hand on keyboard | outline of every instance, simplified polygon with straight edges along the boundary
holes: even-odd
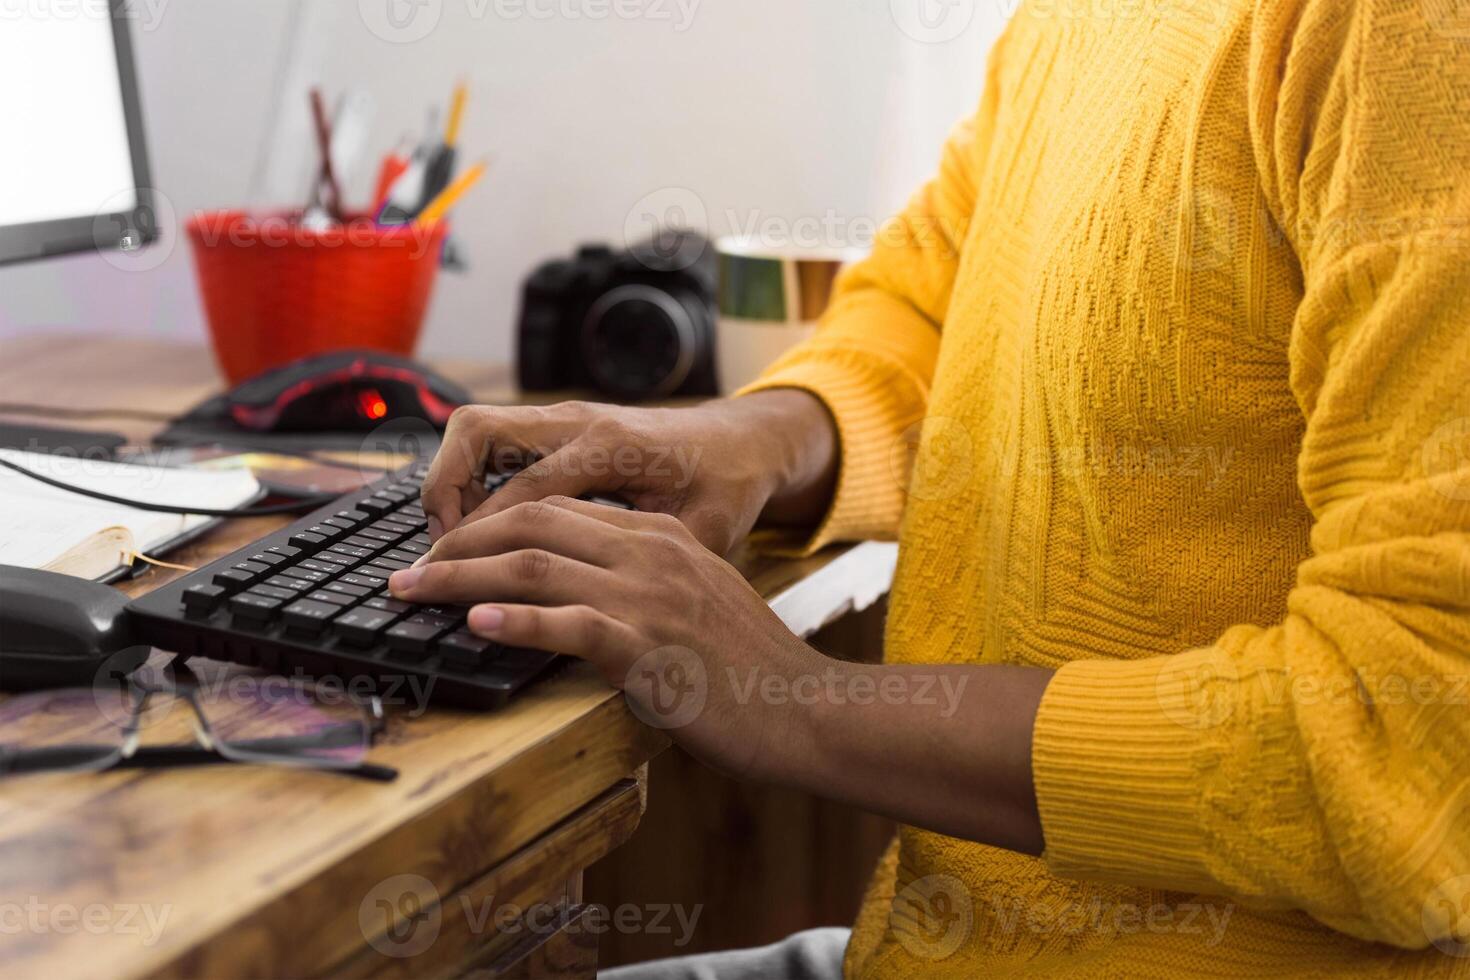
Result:
[[[751,677],[757,685],[773,674],[784,678],[819,677],[829,662],[792,634],[735,569],[701,545],[680,521],[668,515],[624,511],[563,496],[513,507],[456,529],[434,544],[426,563],[394,574],[389,582],[394,598],[404,602],[471,605],[466,624],[472,635],[499,643],[566,653],[592,662],[612,685],[624,689],[642,720],[670,731],[682,744],[712,764],[739,775],[754,775],[756,766],[794,757],[791,751],[766,751],[790,742],[800,721],[792,703],[776,704],[749,695]]]
[[[568,403],[547,408],[470,407],[456,412],[422,491],[432,540],[462,524],[498,514],[518,504],[553,496],[581,497],[598,494],[618,496],[642,511],[675,515],[711,550],[722,555],[747,534],[760,516],[777,524],[816,525],[826,508],[835,477],[836,431],[828,413],[814,397],[800,391],[775,391],[683,409],[654,409]],[[483,486],[484,475],[518,471],[490,497]]]

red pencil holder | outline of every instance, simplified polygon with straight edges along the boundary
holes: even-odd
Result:
[[[209,328],[220,368],[232,384],[304,357],[347,348],[369,348],[410,357],[414,352],[439,268],[447,223],[379,228],[367,216],[356,216],[344,224],[319,232],[302,227],[292,214],[253,215],[243,211],[199,212],[187,225]]]

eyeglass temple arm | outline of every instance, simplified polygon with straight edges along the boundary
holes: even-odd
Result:
[[[20,775],[76,768],[94,762],[107,750],[102,747],[76,746],[62,746],[21,750],[0,757],[0,774]],[[131,756],[117,760],[107,769],[161,769],[182,766],[228,764],[236,762],[215,750],[196,745],[186,746],[142,746]],[[399,776],[398,770],[365,762],[349,768],[335,768],[327,766],[310,767],[325,772],[334,772],[380,782],[391,782]]]
[[[119,762],[114,768],[123,769],[149,769],[199,765],[236,764],[237,760],[227,757],[215,750],[199,746],[143,746],[134,755]],[[364,762],[349,768],[339,768],[321,765],[305,767],[316,771],[337,773],[382,782],[389,782],[397,779],[399,772],[393,768]]]

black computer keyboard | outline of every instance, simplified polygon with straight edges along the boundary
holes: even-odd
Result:
[[[181,654],[233,661],[288,675],[298,674],[358,685],[370,678],[386,699],[428,697],[433,700],[472,707],[496,707],[561,659],[550,653],[501,646],[470,634],[465,627],[467,607],[414,605],[394,599],[386,588],[391,572],[408,567],[430,547],[419,492],[428,465],[420,463],[382,479],[198,571],[133,601],[129,606],[140,641]]]

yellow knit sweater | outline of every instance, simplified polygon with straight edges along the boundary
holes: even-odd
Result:
[[[992,54],[980,112],[950,139],[939,174],[885,230],[870,259],[848,270],[821,332],[778,363],[756,387],[805,387],[827,402],[840,428],[842,459],[837,499],[811,547],[836,539],[898,535],[902,547],[885,645],[892,662],[1010,662],[1058,668],[1035,725],[1034,773],[1048,851],[1042,861],[905,827],[875,877],[847,958],[850,975],[1069,976],[1470,973],[1470,10],[1452,0],[1026,0]]]

